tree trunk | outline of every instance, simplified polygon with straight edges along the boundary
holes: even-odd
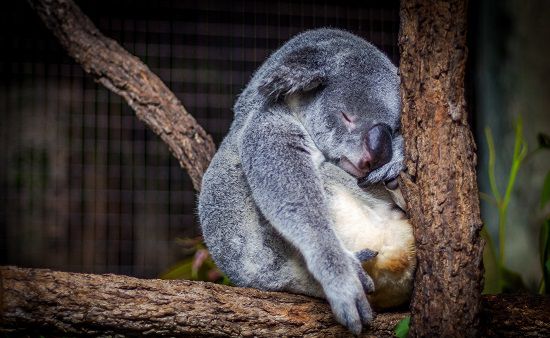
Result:
[[[476,164],[475,144],[468,124],[464,92],[464,77],[467,52],[466,41],[466,18],[467,0],[440,1],[412,0],[400,2],[401,27],[399,41],[401,52],[400,69],[402,81],[402,101],[403,105],[402,126],[406,147],[406,171],[402,176],[403,189],[414,230],[418,262],[411,308],[411,336],[428,337],[434,336],[453,337],[479,335],[479,318],[481,306],[482,275],[482,243],[479,234],[482,225],[479,212],[479,202],[475,168]]]
[[[136,57],[129,53],[113,40],[103,36],[87,16],[82,13],[72,0],[28,0],[47,27],[52,31],[69,55],[100,83],[116,94],[121,95],[135,112],[138,118],[154,131],[168,146],[171,152],[178,160],[180,164],[189,174],[195,189],[199,190],[203,174],[207,168],[215,151],[215,146],[212,139],[188,112],[176,97],[154,73]]]

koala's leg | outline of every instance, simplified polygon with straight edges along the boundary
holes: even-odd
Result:
[[[308,271],[299,252],[280,236],[258,211],[242,169],[236,146],[228,139],[217,152],[204,176],[199,201],[199,214],[203,235],[210,252],[217,265],[227,274],[231,281],[237,285],[277,291],[288,291],[321,297],[323,294],[319,284]]]
[[[369,324],[373,315],[365,294],[374,290],[371,278],[365,275],[360,263],[351,252],[344,249],[334,233],[320,175],[309,150],[313,145],[301,124],[282,107],[274,107],[272,111],[262,111],[252,117],[243,133],[241,149],[241,158],[245,175],[254,199],[261,212],[275,229],[301,253],[309,271],[321,285],[338,321],[357,333],[361,332],[362,324]]]

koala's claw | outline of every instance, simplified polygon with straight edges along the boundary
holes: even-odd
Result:
[[[350,262],[352,270],[344,276],[338,280],[337,285],[329,285],[325,290],[325,294],[337,321],[348,328],[354,335],[360,335],[363,326],[367,326],[371,324],[374,316],[373,312],[366,296],[366,294],[374,292],[374,284],[372,279],[364,271],[357,258],[353,257]],[[355,269],[355,274],[352,273]]]
[[[353,334],[358,335],[361,333],[363,326],[367,326],[371,324],[374,316],[373,312],[368,301],[364,295],[363,295],[349,303],[342,300],[330,302],[332,310],[337,321],[348,328]]]
[[[374,283],[371,277],[366,274],[362,268],[358,271],[358,273],[359,279],[363,288],[363,291],[367,294],[374,293],[375,289]]]
[[[396,190],[399,186],[399,182],[397,177],[392,179],[391,179],[384,182],[385,187],[390,190]]]
[[[363,250],[356,252],[355,255],[360,262],[365,262],[370,260],[374,258],[379,254],[377,253],[379,252],[368,249],[363,249]]]
[[[374,313],[371,308],[369,303],[366,300],[363,304],[361,300],[357,300],[357,309],[359,309],[359,314],[361,318],[363,325],[367,326],[371,324],[373,320],[374,314]]]
[[[373,293],[375,289],[374,283],[371,277],[368,274],[367,275],[360,264],[357,272],[365,293],[368,294]],[[355,255],[360,262],[365,262],[370,260],[374,258],[378,255],[378,252],[369,249],[365,249],[356,253]]]

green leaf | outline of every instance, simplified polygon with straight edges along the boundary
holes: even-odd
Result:
[[[231,286],[233,286],[233,284],[230,280],[225,274],[222,279],[221,284]]]
[[[488,174],[490,185],[492,195],[498,206],[501,202],[501,195],[496,183],[495,167],[496,157],[494,142],[491,129],[489,128],[485,128],[485,134],[487,142],[489,154],[489,159]]]
[[[549,171],[546,176],[544,181],[542,190],[541,195],[541,208],[544,208],[546,205],[550,200],[550,171]]]
[[[550,149],[550,136],[546,134],[542,133],[539,133],[537,136],[538,144],[540,148]]]
[[[176,264],[170,268],[164,273],[159,277],[162,279],[181,279],[192,280],[193,260],[194,259],[190,258],[180,262]]]
[[[407,316],[398,322],[394,330],[395,337],[401,338],[405,338],[408,336],[410,323],[410,316]]]

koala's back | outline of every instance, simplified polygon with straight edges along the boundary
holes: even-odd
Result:
[[[203,235],[208,248],[217,265],[236,285],[260,288],[266,290],[283,290],[321,297],[322,293],[320,286],[307,271],[302,257],[289,243],[282,238],[263,216],[257,208],[243,170],[239,154],[239,133],[234,130],[222,143],[204,176],[199,201],[199,214]]]

